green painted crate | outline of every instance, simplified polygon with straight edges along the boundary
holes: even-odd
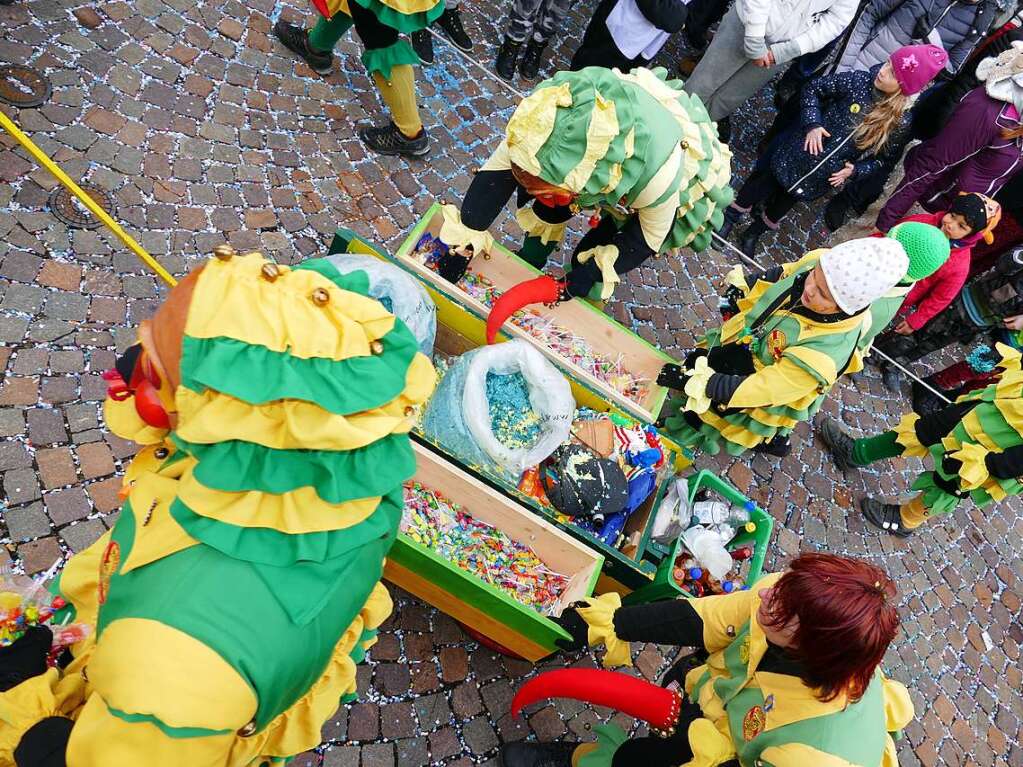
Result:
[[[742,531],[728,544],[731,549],[753,544],[754,554],[750,561],[745,585],[750,586],[760,578],[775,520],[754,503],[750,517],[757,527],[753,532]],[[670,554],[661,560],[652,583],[635,591],[622,601],[629,604],[636,604],[691,595],[680,588],[673,578],[674,563],[685,548],[680,537],[671,549]],[[689,505],[693,504],[696,495],[702,488],[716,493],[734,505],[745,505],[753,502],[734,487],[708,470],[702,470],[687,479]]]

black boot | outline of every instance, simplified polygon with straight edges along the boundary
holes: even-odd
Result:
[[[830,417],[824,417],[817,432],[831,456],[834,465],[843,472],[850,468],[858,469],[860,467],[853,461],[853,453],[855,440],[841,425],[838,421]]]
[[[729,204],[725,209],[723,215],[724,221],[717,233],[722,239],[727,239],[735,225],[742,221],[746,214],[746,212],[740,210]]]
[[[730,117],[726,117],[716,122],[719,141],[726,144],[730,141],[732,132],[732,126]]]
[[[446,9],[438,19],[437,24],[443,31],[448,38],[455,46],[463,51],[468,52],[472,50],[473,46],[472,40],[465,31],[458,8]]]
[[[873,526],[898,538],[906,538],[912,535],[912,530],[903,527],[899,506],[895,504],[887,504],[869,497],[864,497],[860,503],[861,512],[864,519]]]
[[[432,33],[427,29],[423,29],[411,33],[410,37],[412,46],[419,58],[423,64],[431,64],[435,61],[432,39]]]
[[[839,193],[832,198],[828,203],[825,210],[824,217],[825,225],[829,233],[833,233],[839,229],[847,220],[851,209],[851,205],[844,194]]]
[[[547,743],[538,743],[516,742],[505,744],[501,749],[499,759],[500,767],[571,767],[572,761],[572,755],[578,744],[557,742]]]
[[[522,57],[519,68],[520,73],[525,79],[530,80],[536,79],[538,75],[542,55],[546,47],[546,43],[530,40],[527,45]]]
[[[901,389],[902,374],[899,368],[887,362],[883,362],[881,366],[882,381],[886,389],[893,393],[899,393]]]
[[[506,37],[503,42],[499,50],[495,65],[495,70],[499,77],[508,82],[512,81],[515,75],[516,65],[522,45],[522,43],[516,42]]]
[[[767,232],[769,228],[761,215],[753,220],[749,227],[744,231],[740,239],[739,249],[750,258],[754,258],[760,237]]]

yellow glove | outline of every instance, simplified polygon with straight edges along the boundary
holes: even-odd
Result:
[[[966,443],[958,450],[949,456],[961,462],[961,466],[959,470],[959,475],[963,489],[970,490],[977,489],[988,479],[989,475],[985,459],[989,451],[982,446],[974,443]]]
[[[714,371],[709,367],[706,356],[702,356],[697,359],[684,389],[687,399],[685,410],[699,414],[707,411],[711,405],[711,401],[706,392],[708,382]]]
[[[602,662],[605,667],[632,665],[630,643],[617,637],[614,630],[613,621],[614,612],[621,606],[621,598],[617,593],[608,592],[597,597],[583,599],[587,606],[577,608],[578,615],[588,624],[588,643],[592,648],[603,643],[607,651]]]
[[[494,246],[494,241],[489,232],[470,229],[461,222],[459,209],[451,204],[446,204],[441,207],[443,221],[439,234],[440,240],[451,248],[461,248],[472,246],[474,255],[490,254]]]
[[[621,281],[614,268],[619,252],[617,247],[613,245],[601,245],[579,254],[577,258],[580,263],[585,263],[593,258],[601,272],[602,287],[600,296],[602,300],[607,300],[612,296],[616,285]]]
[[[739,289],[745,294],[749,292],[750,288],[748,287],[743,268],[741,265],[737,265],[725,274],[724,280],[725,285]]]

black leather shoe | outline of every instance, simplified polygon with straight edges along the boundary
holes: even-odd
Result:
[[[887,504],[869,497],[864,497],[860,503],[861,514],[866,521],[873,526],[889,534],[899,538],[906,538],[912,535],[913,531],[903,526],[899,506],[895,504]]]
[[[547,743],[537,743],[515,742],[502,746],[499,758],[499,764],[503,767],[571,767],[572,761],[571,757],[578,744],[557,742]]]
[[[759,443],[752,449],[756,452],[782,458],[791,453],[792,445],[788,436],[776,436],[766,442]]]
[[[754,258],[758,245],[760,237],[768,231],[768,228],[762,217],[757,217],[743,233],[740,240],[739,247],[742,252],[750,258]]]
[[[838,194],[831,198],[826,207],[824,215],[824,219],[825,225],[829,233],[833,233],[839,229],[847,220],[851,209],[851,206],[843,194]]]
[[[851,468],[856,469],[860,468],[853,462],[853,452],[855,440],[842,426],[838,421],[830,417],[824,417],[819,426],[818,433],[821,439],[831,456],[833,462],[838,469],[843,472]]]
[[[723,213],[724,221],[721,227],[717,232],[720,237],[727,239],[735,225],[739,223],[747,214],[730,205],[725,208]]]

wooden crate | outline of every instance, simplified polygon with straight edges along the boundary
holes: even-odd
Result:
[[[553,621],[400,533],[386,563],[385,576],[389,581],[429,603],[479,633],[528,660],[536,661],[554,652],[556,639],[570,639],[569,635]],[[529,546],[551,569],[572,577],[555,613],[576,601],[593,593],[603,562],[602,556],[427,448],[413,442],[417,461],[416,481],[464,507],[471,516],[502,531],[513,539]]]
[[[578,403],[601,411],[612,407],[644,422],[651,422],[657,418],[668,391],[655,383],[662,366],[673,359],[588,302],[580,299],[574,299],[543,310],[544,316],[587,340],[594,350],[613,359],[621,357],[623,366],[630,372],[649,381],[648,393],[641,402],[633,401],[569,360],[562,357],[543,343],[509,321],[503,327],[506,337],[524,339],[538,349],[571,379]],[[486,306],[410,256],[423,233],[438,234],[441,226],[440,205],[434,204],[413,229],[392,259],[417,277],[434,292],[440,293],[476,316],[485,319],[490,311]],[[489,279],[502,292],[521,282],[539,276],[539,271],[498,243],[492,258],[476,257],[470,266],[475,272]]]

